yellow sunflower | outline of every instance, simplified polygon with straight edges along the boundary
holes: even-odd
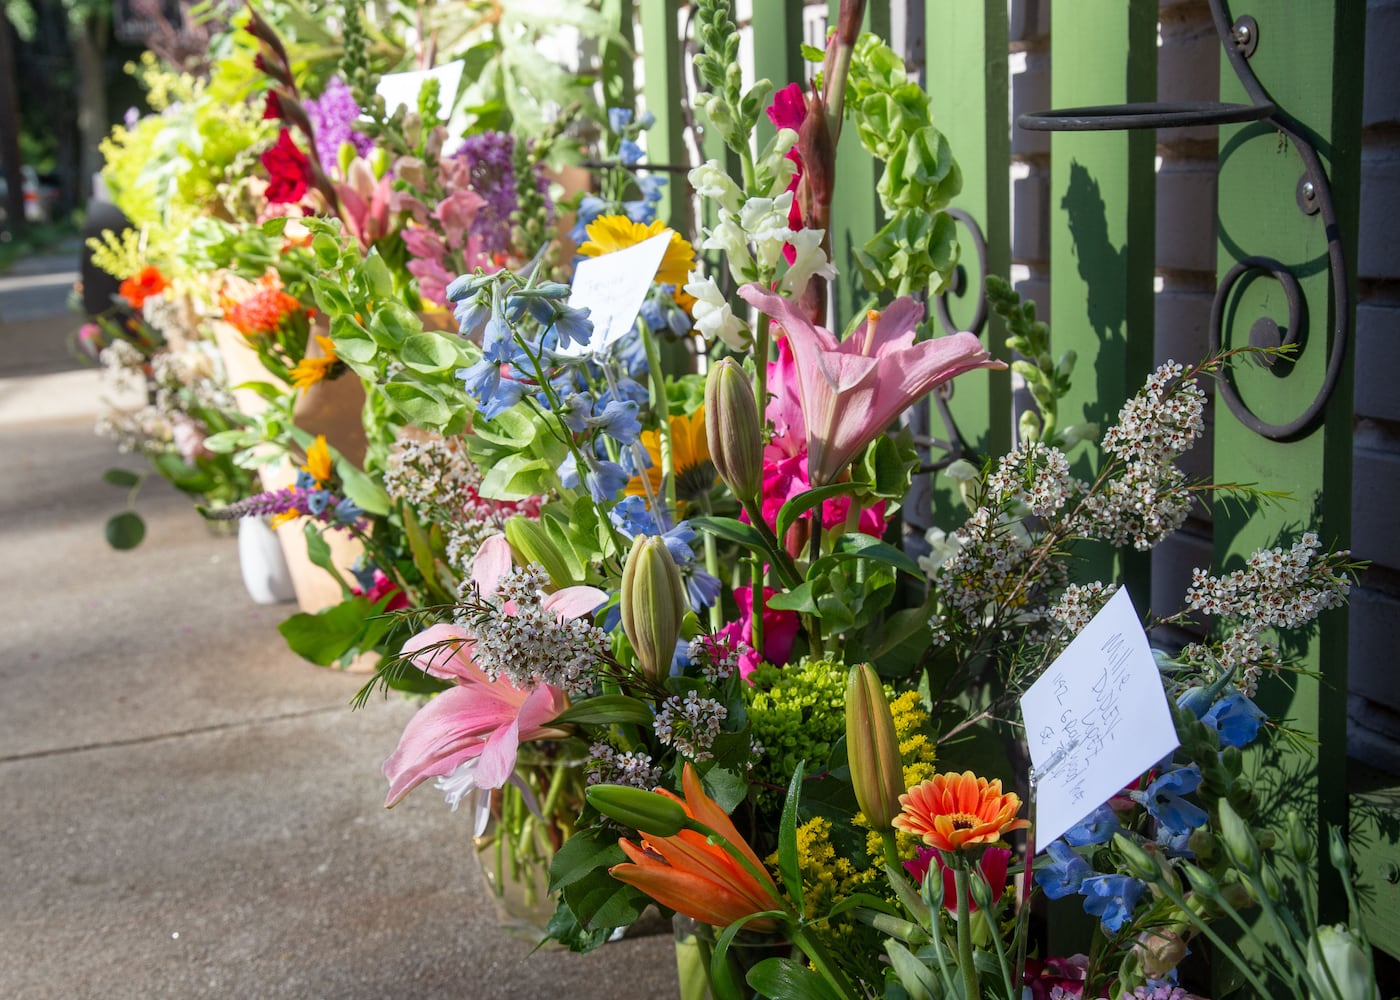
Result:
[[[318,435],[312,445],[307,448],[305,464],[300,467],[321,485],[329,481],[332,470],[332,461],[325,436]]]
[[[320,357],[306,356],[289,371],[294,388],[304,391],[326,378],[330,370],[338,361],[333,341],[328,337],[316,335],[315,340],[325,354]]]
[[[633,222],[624,215],[601,216],[585,228],[589,239],[578,250],[584,256],[594,257],[631,247],[667,230],[665,223],[658,219],[649,225]],[[657,284],[668,284],[678,287],[683,286],[694,266],[694,253],[691,244],[671,229],[671,239],[654,280]]]
[[[705,411],[703,404],[692,415],[674,414],[670,417],[671,437],[676,486],[676,500],[681,504],[692,502],[708,494],[715,484],[716,472],[707,443],[704,415]],[[654,493],[660,494],[662,481],[660,434],[655,430],[643,430],[638,439],[651,458],[651,464],[645,471]],[[646,495],[646,490],[640,476],[634,476],[624,489],[627,495]]]

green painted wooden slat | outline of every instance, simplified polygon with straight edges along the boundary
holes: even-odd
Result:
[[[926,50],[925,86],[935,109],[935,124],[947,137],[963,174],[963,190],[953,205],[969,213],[982,230],[987,246],[987,272],[1009,279],[1010,245],[1008,82],[1008,24],[1005,4],[985,4],[980,20],[939,0],[925,2]],[[1011,445],[1011,405],[1009,372],[956,380],[949,406],[960,431],[982,456],[1005,453]],[[962,330],[970,327],[984,274],[979,269],[974,246],[966,229],[959,227],[965,290],[963,296],[949,296],[949,316]],[[958,523],[966,511],[958,493],[942,476],[933,479],[933,524],[947,527]],[[996,357],[1009,360],[1004,323],[991,310],[982,339]],[[947,433],[936,412],[930,427],[935,438]],[[934,315],[932,330],[939,336],[945,332]]]
[[[602,83],[606,106],[634,108],[636,101],[634,65],[634,53],[630,50],[635,16],[633,0],[605,0],[602,10],[611,25],[615,26],[621,39],[627,41],[626,46],[611,40],[604,45],[602,53]]]
[[[1305,344],[1292,371],[1274,373],[1247,362],[1237,369],[1241,395],[1258,415],[1274,422],[1290,420],[1316,395],[1326,365],[1334,303],[1327,270],[1327,243],[1321,218],[1301,213],[1294,194],[1304,170],[1297,151],[1271,126],[1261,123],[1221,129],[1218,242],[1220,277],[1242,257],[1262,254],[1280,260],[1297,278],[1308,304]],[[1348,261],[1356,261],[1360,141],[1362,0],[1338,0],[1301,4],[1287,0],[1257,0],[1248,8],[1259,24],[1259,45],[1248,64],[1279,107],[1311,133],[1329,174]],[[1218,481],[1255,482],[1260,488],[1289,491],[1296,499],[1282,510],[1247,511],[1232,503],[1215,505],[1216,559],[1224,569],[1235,569],[1251,550],[1292,542],[1304,529],[1315,528],[1326,546],[1348,545],[1352,446],[1350,361],[1320,427],[1290,444],[1271,441],[1249,430],[1222,404],[1215,407],[1215,473]],[[1325,613],[1317,638],[1287,651],[1298,656],[1301,667],[1322,672],[1322,682],[1304,677],[1268,681],[1261,689],[1261,706],[1321,741],[1316,752],[1256,756],[1259,789],[1267,815],[1291,806],[1312,820],[1321,839],[1323,920],[1341,920],[1345,897],[1327,874],[1326,826],[1346,822],[1345,719],[1347,627],[1344,611]],[[1263,277],[1237,289],[1225,311],[1226,346],[1247,345],[1251,324],[1265,314],[1288,325],[1279,283]],[[1222,101],[1248,101],[1227,60],[1222,56]]]
[[[884,224],[875,190],[878,178],[878,168],[872,157],[863,149],[853,128],[843,128],[837,148],[836,180],[831,215],[831,237],[832,260],[838,272],[832,291],[835,326],[838,334],[869,300],[851,249],[862,245]],[[872,3],[867,5],[863,29],[876,34],[888,42],[890,26],[889,4]],[[839,10],[839,0],[829,0],[828,23],[834,26]]]
[[[644,65],[644,95],[646,107],[655,117],[655,123],[647,135],[649,162],[662,164],[682,164],[687,162],[684,107],[686,96],[683,77],[683,56],[679,30],[679,0],[645,0],[639,11],[642,29],[642,57]],[[688,183],[683,173],[670,173],[659,208],[659,216],[678,231],[688,236],[694,233],[691,201],[688,195]]]
[[[1088,420],[1105,430],[1115,419],[1122,402],[1138,388],[1150,369],[1153,341],[1153,279],[1155,216],[1154,132],[1054,133],[1051,140],[1050,239],[1051,275],[1051,335],[1055,354],[1074,349],[1078,357],[1070,395],[1061,403],[1061,427]],[[1052,5],[1052,106],[1059,108],[1150,101],[1156,96],[1156,0],[1080,0]],[[1146,610],[1148,598],[1147,561],[1134,553],[1113,553],[1105,547],[1091,555],[1078,571],[1084,579],[1125,579],[1139,608]],[[1075,464],[1077,472],[1091,479],[1087,456]]]
[[[794,82],[801,84],[805,90],[815,69],[801,57],[803,0],[764,0],[754,5],[751,21],[755,79],[770,79],[776,91]],[[770,141],[775,131],[765,114],[759,121],[757,132],[757,145],[760,150]]]

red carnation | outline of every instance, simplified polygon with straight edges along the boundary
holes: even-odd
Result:
[[[269,183],[266,193],[268,201],[274,204],[299,202],[305,194],[311,179],[311,168],[309,159],[294,142],[288,129],[284,128],[279,131],[277,143],[261,156],[261,161],[269,176]]]

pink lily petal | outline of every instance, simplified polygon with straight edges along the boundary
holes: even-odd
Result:
[[[470,579],[478,588],[483,598],[493,598],[499,587],[500,579],[510,572],[513,565],[513,559],[509,544],[504,534],[490,536],[482,545],[473,561]]]
[[[469,683],[489,683],[486,676],[471,659],[471,651],[474,641],[468,632],[460,626],[451,624],[436,624],[412,637],[402,647],[400,655],[411,659],[418,668],[435,677]]]
[[[789,301],[753,283],[739,290],[745,300],[776,321],[785,332],[796,363],[800,401],[806,424],[810,482],[817,487],[832,483],[848,464],[907,407],[940,383],[974,368],[1005,368],[1004,364],[991,358],[975,335],[965,332],[915,344],[914,329],[923,314],[922,307],[907,297],[896,301],[886,312],[869,319],[842,343],[830,331],[809,322]]]
[[[583,617],[590,614],[608,600],[608,595],[605,591],[589,586],[571,586],[548,595],[541,601],[541,607],[545,610],[555,611],[561,619]]]
[[[433,698],[407,724],[397,747],[383,765],[383,774],[391,781],[385,806],[393,806],[413,788],[430,778],[450,774],[465,760],[480,755],[484,744],[480,734],[514,721],[513,707],[492,698],[482,698],[480,691],[469,687],[455,687]]]

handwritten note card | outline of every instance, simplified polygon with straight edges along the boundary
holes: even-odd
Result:
[[[436,78],[439,83],[439,108],[445,117],[454,105],[465,65],[462,60],[457,60],[432,69],[386,74],[381,77],[376,87],[376,93],[384,98],[387,113],[392,114],[399,105],[407,105],[410,110],[417,110],[421,87],[428,78]]]
[[[1041,850],[1179,745],[1164,688],[1139,619],[1126,590],[1121,588],[1022,697],[1021,704],[1036,785],[1036,845]]]
[[[648,290],[659,268],[673,234],[667,230],[633,246],[596,257],[582,260],[577,264],[568,302],[571,307],[590,309],[589,317],[593,324],[593,335],[587,344],[572,343],[555,351],[562,356],[576,358],[599,352],[629,332],[635,323]]]

